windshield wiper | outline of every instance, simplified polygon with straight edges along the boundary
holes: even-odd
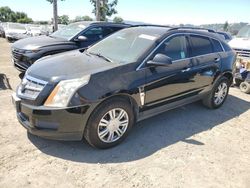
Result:
[[[112,60],[99,53],[88,52],[89,54],[94,55],[107,61],[112,63]]]

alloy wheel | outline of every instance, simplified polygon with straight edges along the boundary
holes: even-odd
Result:
[[[101,119],[98,125],[98,130],[97,128],[98,134],[98,136],[100,140],[106,143],[110,143],[114,142],[118,140],[123,136],[126,131],[128,127],[129,121],[128,113],[124,110],[120,108],[114,108],[116,109],[112,109],[105,114]]]
[[[222,102],[223,104],[223,102],[227,95],[228,87],[226,83],[224,82],[222,82],[218,87],[214,95],[214,102],[216,105],[220,105]]]

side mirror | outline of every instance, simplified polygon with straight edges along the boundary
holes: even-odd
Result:
[[[79,37],[74,40],[77,41],[87,41],[89,39],[87,37],[83,36],[77,36]]]
[[[154,58],[152,58],[154,59],[149,61],[148,60],[147,65],[154,66],[168,66],[172,64],[172,59],[169,57],[163,54],[159,54],[161,53],[157,54],[156,54]]]

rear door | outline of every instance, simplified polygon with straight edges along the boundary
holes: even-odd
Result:
[[[208,37],[197,35],[190,35],[189,38],[190,43],[191,47],[191,60],[193,63],[193,73],[195,74],[194,79],[194,83],[193,83],[195,88],[203,90],[207,88],[206,87],[210,86],[213,82],[215,75],[219,69],[219,68],[221,61],[221,57],[219,53],[220,49],[216,49],[213,40]],[[221,47],[222,46],[218,46],[218,40],[214,40],[217,41],[217,48]]]

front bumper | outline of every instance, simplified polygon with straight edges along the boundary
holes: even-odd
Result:
[[[30,67],[34,60],[29,58],[28,56],[24,56],[26,55],[22,52],[16,49],[12,49],[12,62],[15,68],[21,72],[24,72]]]
[[[42,106],[35,106],[24,104],[22,102],[14,93],[12,96],[12,102],[16,109],[17,118],[23,127],[26,128],[29,133],[45,138],[59,140],[81,140],[83,135],[84,129],[90,114],[93,108],[93,105],[86,105],[75,107],[71,107],[62,109],[54,108],[50,108]]]

